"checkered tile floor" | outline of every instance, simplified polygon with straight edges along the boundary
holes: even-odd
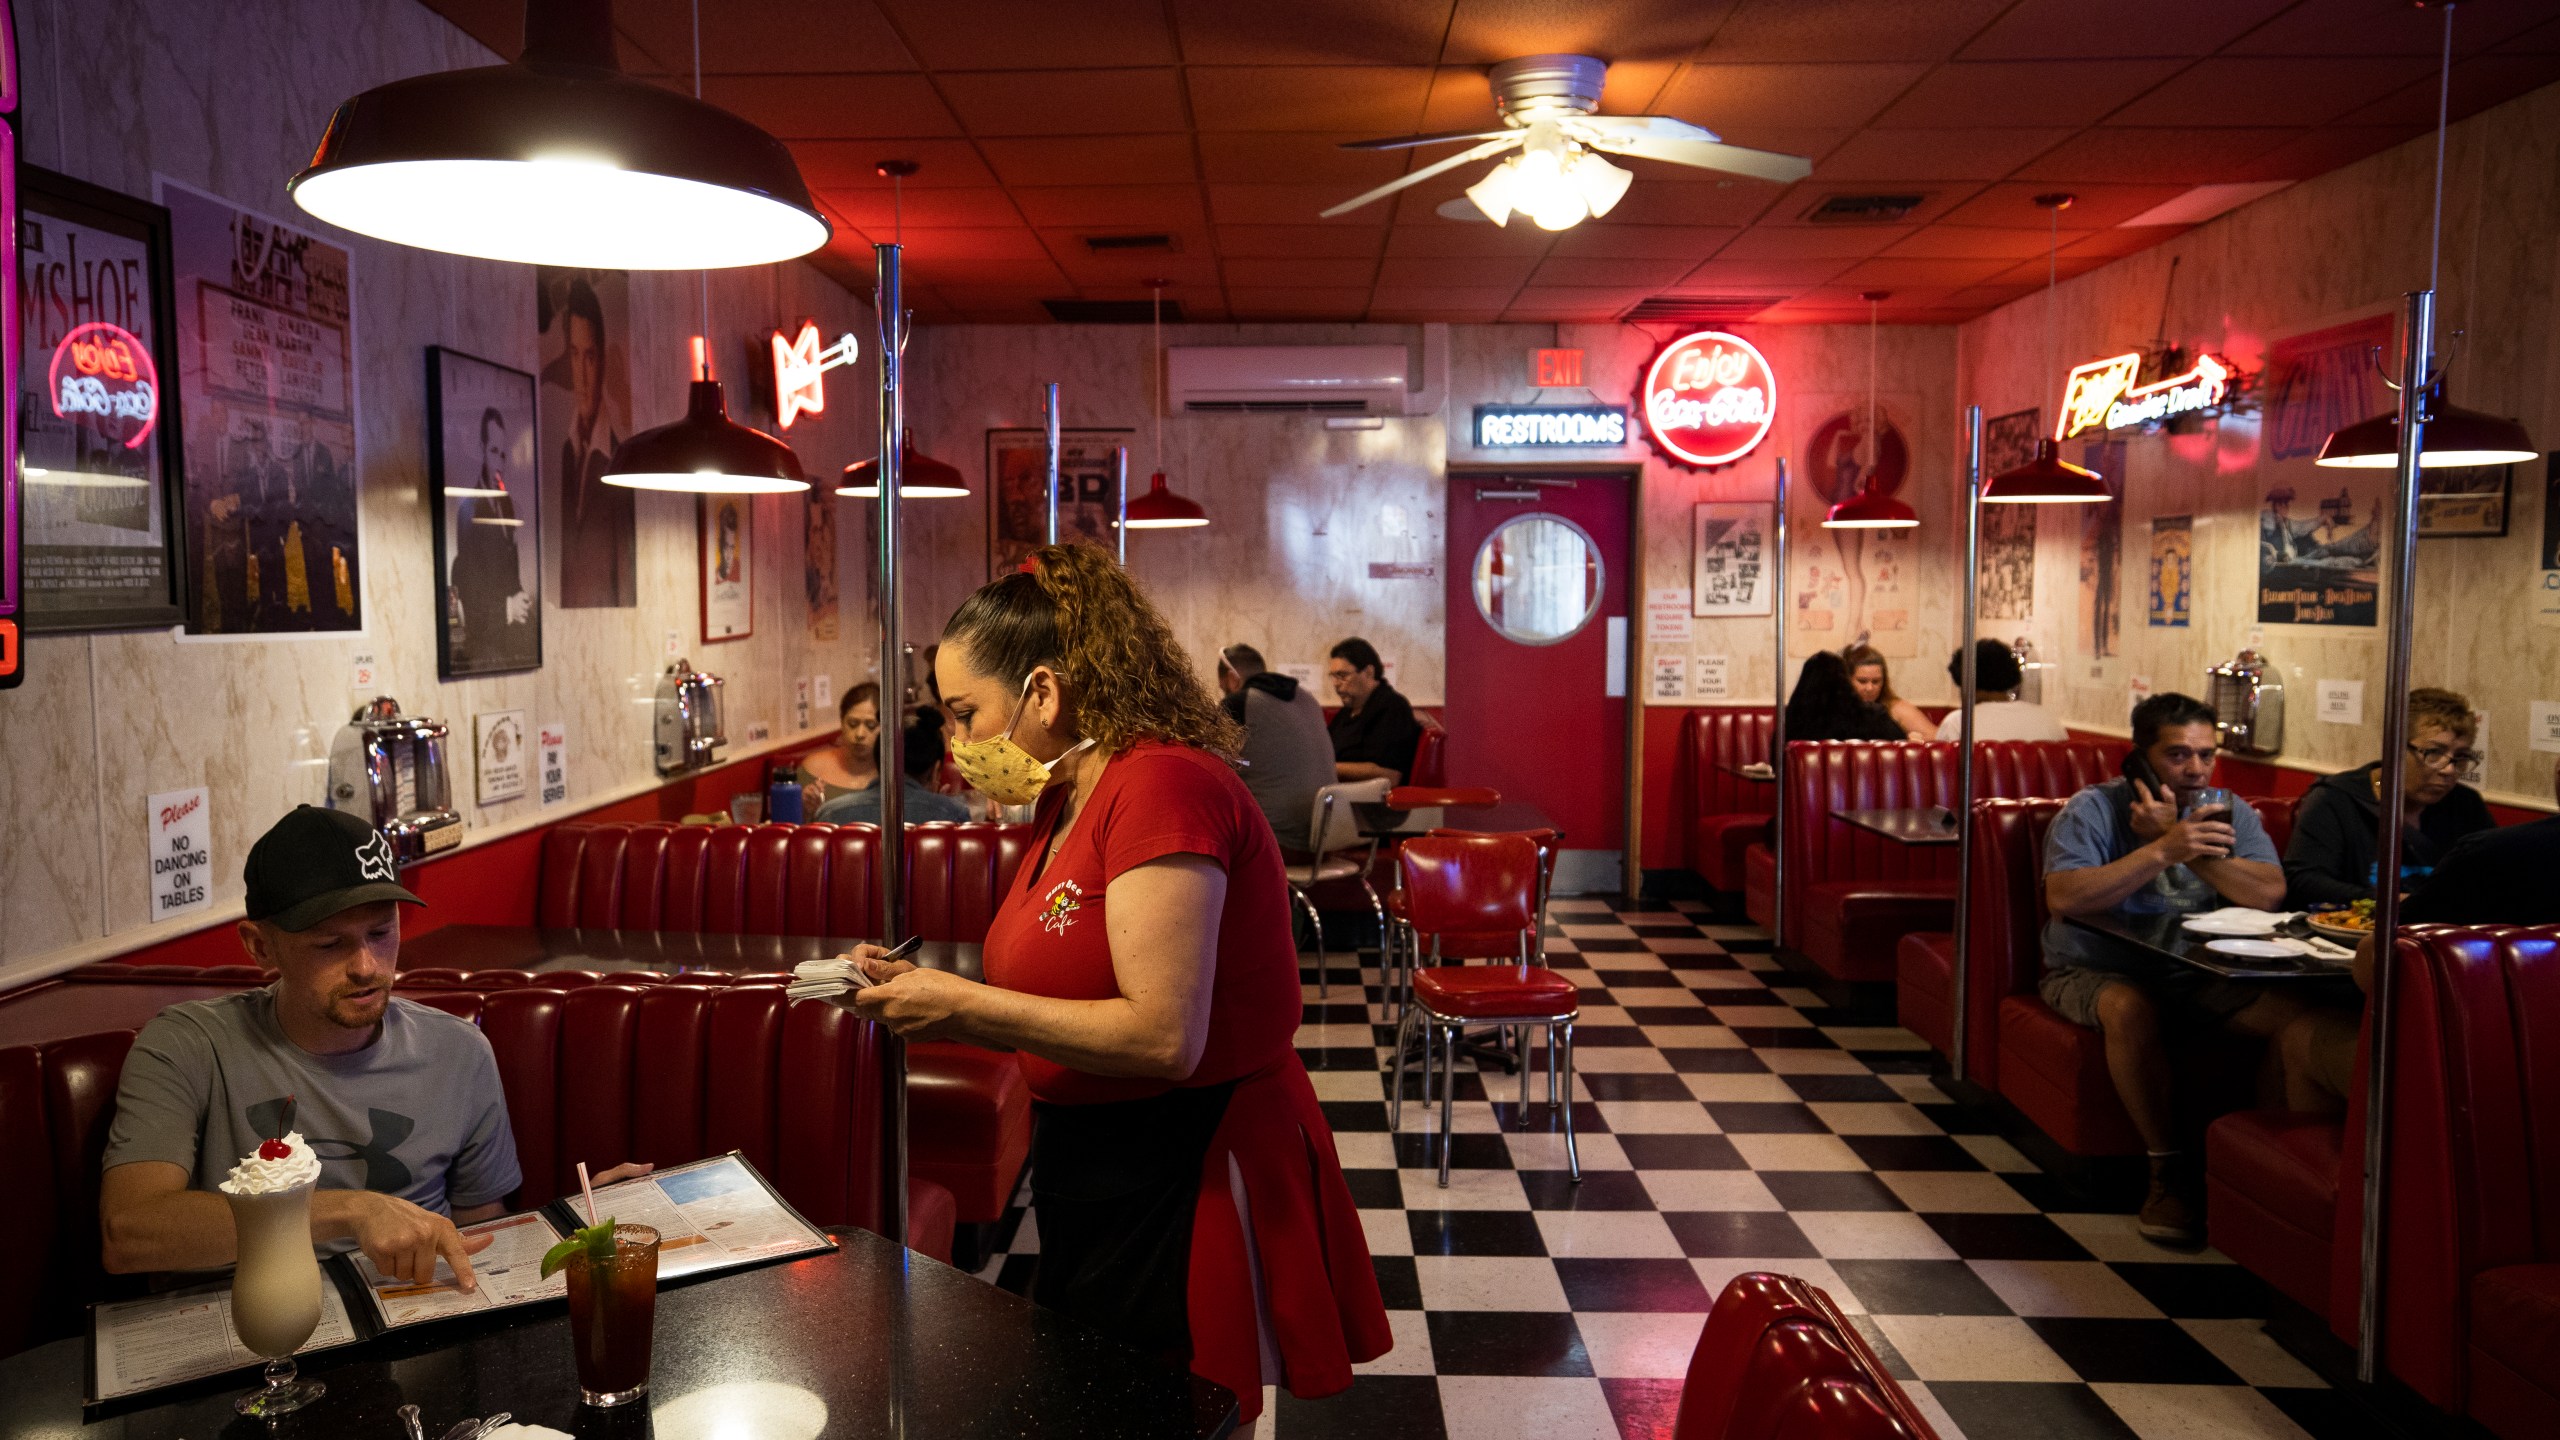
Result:
[[[1933,1055],[1907,1030],[1826,1009],[1772,960],[1765,931],[1714,923],[1699,905],[1559,900],[1552,905],[1548,962],[1582,987],[1574,1110],[1585,1182],[1572,1186],[1540,1072],[1527,1131],[1519,1129],[1516,1077],[1459,1074],[1452,1185],[1436,1186],[1438,1106],[1405,1105],[1403,1135],[1391,1134],[1381,1067],[1394,1031],[1371,970],[1365,1006],[1339,970],[1329,1004],[1309,985],[1298,1045],[1331,1120],[1398,1339],[1345,1395],[1312,1402],[1278,1394],[1259,1425],[1263,1440],[1536,1436],[1540,1440],[1648,1440],[1669,1435],[1686,1366],[1711,1300],[1732,1275],[1761,1268],[1804,1276],[1832,1294],[1948,1440],[2344,1436],[2368,1433],[2356,1411],[2262,1332],[2266,1290],[2219,1254],[2163,1251],[2133,1233],[2131,1215],[2062,1185],[1932,1083]],[[1016,1208],[983,1277],[1021,1291],[1037,1263],[1037,1216]]]

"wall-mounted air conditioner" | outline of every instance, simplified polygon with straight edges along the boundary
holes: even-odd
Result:
[[[1413,415],[1436,412],[1445,397],[1448,345],[1446,325],[1422,326],[1421,378],[1411,377],[1413,354],[1406,345],[1173,347],[1166,353],[1169,410],[1197,414],[1278,413]]]

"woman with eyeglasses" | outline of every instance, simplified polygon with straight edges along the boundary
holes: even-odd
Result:
[[[2411,821],[2403,847],[2401,885],[2404,892],[2416,885],[2461,838],[2496,824],[2480,794],[2459,780],[2476,762],[2476,723],[2467,697],[2444,689],[2418,688],[2410,691],[2404,789]],[[2322,778],[2302,798],[2284,860],[2290,906],[2303,909],[2338,907],[2375,897],[2378,840],[2381,821],[2380,761]]]

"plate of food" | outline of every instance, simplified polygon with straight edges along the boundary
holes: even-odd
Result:
[[[2352,945],[2371,935],[2374,928],[2374,900],[2357,900],[2347,907],[2313,911],[2306,915],[2304,923],[2315,934]]]

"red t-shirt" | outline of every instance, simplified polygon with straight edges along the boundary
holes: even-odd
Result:
[[[1202,750],[1143,740],[1111,760],[1074,828],[1047,867],[1038,868],[1066,798],[1063,790],[1045,798],[1035,820],[1032,847],[992,922],[983,949],[986,982],[1028,994],[1082,1000],[1118,997],[1107,933],[1105,891],[1112,880],[1142,864],[1176,854],[1206,856],[1229,877],[1218,930],[1209,1029],[1199,1065],[1179,1086],[1213,1085],[1258,1071],[1288,1053],[1304,1008],[1284,866],[1270,824],[1230,767]],[[1144,1098],[1178,1087],[1174,1081],[1090,1075],[1023,1052],[1019,1060],[1036,1098],[1058,1104],[1083,1104]]]

